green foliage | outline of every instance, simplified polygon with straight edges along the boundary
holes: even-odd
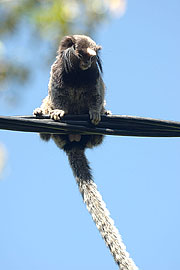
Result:
[[[100,0],[98,1],[94,0],[88,1],[90,0],[0,0],[0,46],[0,57],[0,90],[3,90],[8,80],[8,85],[17,85],[27,81],[31,70],[25,66],[26,58],[23,59],[24,63],[19,63],[10,57],[4,54],[1,49],[4,45],[4,40],[8,41],[12,41],[14,37],[19,37],[24,24],[27,27],[26,32],[29,36],[30,43],[37,42],[41,42],[41,44],[48,41],[51,46],[51,52],[53,54],[58,45],[60,38],[65,35],[70,34],[79,33],[87,34],[92,36],[98,26],[108,18],[111,10],[111,1],[114,3],[113,0]],[[115,0],[119,3],[126,0]],[[47,56],[51,59],[51,55]],[[12,84],[9,84],[11,80]]]

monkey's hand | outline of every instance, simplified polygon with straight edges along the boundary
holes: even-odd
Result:
[[[33,115],[38,116],[42,116],[43,114],[43,112],[41,108],[37,108],[33,111]]]
[[[101,119],[101,115],[99,111],[91,110],[89,112],[91,122],[95,125],[97,125],[99,123]]]
[[[64,116],[65,112],[64,110],[56,109],[51,111],[50,110],[50,115],[51,119],[55,120],[55,121],[59,120]]]

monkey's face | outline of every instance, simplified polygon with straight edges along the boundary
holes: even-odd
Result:
[[[61,41],[60,50],[62,53],[63,51],[63,55],[65,62],[65,66],[66,72],[77,68],[78,66],[82,71],[89,69],[93,65],[96,63],[98,64],[100,70],[102,71],[102,68],[99,56],[98,55],[98,51],[102,48],[96,44],[92,39],[86,36],[82,35],[75,35],[73,36],[67,36]]]
[[[80,69],[85,70],[89,69],[91,67],[92,63],[96,62],[96,58],[97,54],[96,49],[89,47],[82,48],[78,48],[78,45],[75,50],[78,56],[79,60],[79,65]]]

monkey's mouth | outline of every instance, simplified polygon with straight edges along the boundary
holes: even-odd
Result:
[[[90,68],[91,66],[91,62],[85,63],[81,61],[79,65],[79,66],[82,70],[86,70]]]

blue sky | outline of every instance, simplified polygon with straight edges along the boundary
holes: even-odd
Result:
[[[22,270],[91,269],[118,269],[111,256],[83,203],[65,155],[51,142],[47,144],[40,140],[37,134],[33,134],[5,131],[0,131],[0,141],[6,146],[8,153],[8,159],[3,178],[0,182],[0,269],[7,270]],[[180,232],[180,179],[179,172],[180,138],[141,138],[108,136],[101,147],[87,151],[87,155],[93,169],[94,179],[131,255],[140,269],[152,270],[167,270],[180,268],[179,252]],[[115,19],[110,23],[102,26],[97,30],[96,41],[103,46],[102,55],[104,70],[104,80],[107,86],[107,107],[115,114],[133,115],[172,120],[180,120],[180,108],[179,104],[180,96],[180,2],[176,0],[170,1],[139,0],[128,2],[127,13],[120,19]],[[34,58],[34,75],[29,84],[26,88],[17,107],[11,108],[1,102],[0,109],[0,115],[29,115],[41,103],[41,99],[47,94],[47,85],[50,71],[37,70],[36,63],[46,50],[25,48],[28,38],[26,30],[22,34],[23,41],[18,39],[8,45],[14,57],[21,57],[28,52],[28,59]]]

